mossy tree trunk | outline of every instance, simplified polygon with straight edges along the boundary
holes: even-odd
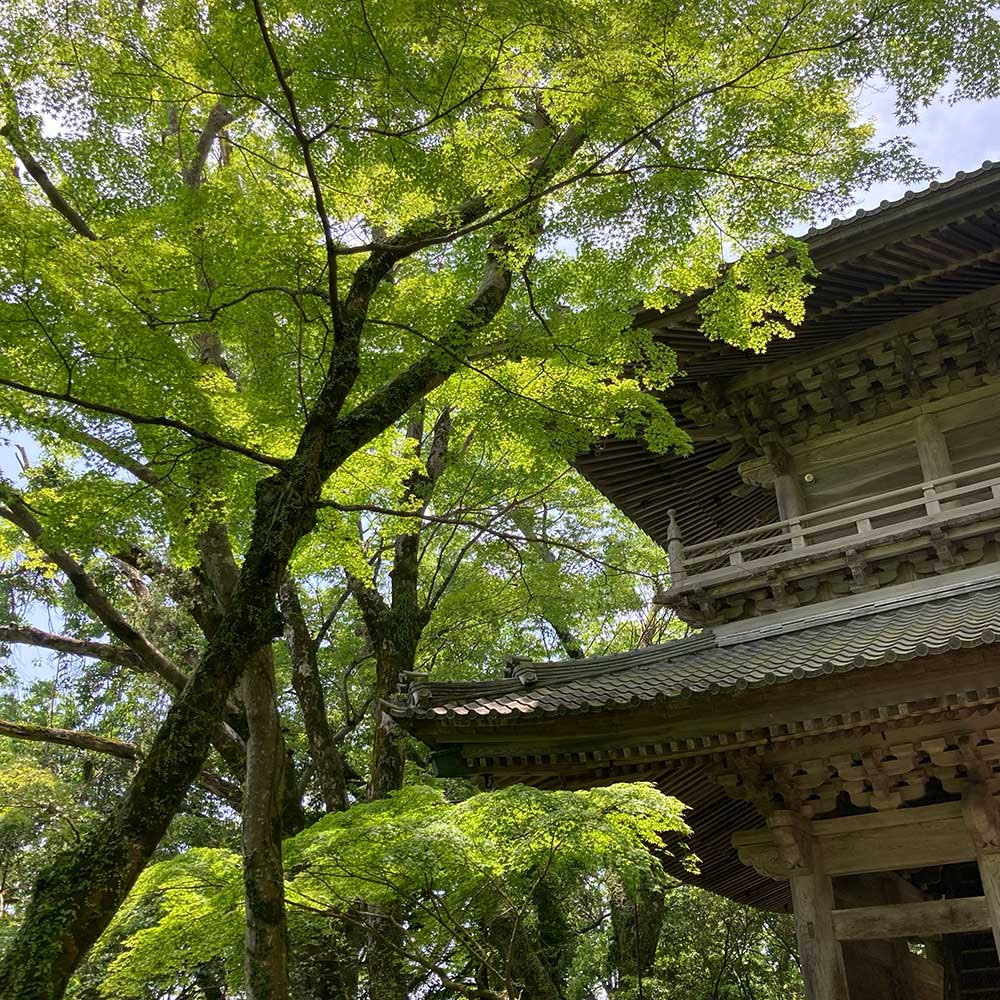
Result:
[[[288,950],[282,855],[282,823],[285,752],[277,706],[274,666],[270,648],[264,648],[254,656],[243,676],[243,700],[246,707],[249,731],[242,825],[242,845],[246,915],[245,928],[244,977],[248,1000],[288,1000]]]
[[[654,964],[663,923],[665,900],[663,890],[658,886],[651,884],[642,886],[634,893],[627,893],[621,884],[612,886],[611,911],[611,921],[613,934],[608,959],[609,967],[617,969],[621,975],[634,984],[650,972]]]

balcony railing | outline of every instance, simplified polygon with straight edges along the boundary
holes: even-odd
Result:
[[[977,519],[992,512],[1000,513],[1000,462],[837,505],[808,514],[685,547],[673,522],[668,550],[674,587],[689,585],[694,577],[731,577],[801,557],[809,558],[829,552],[866,548],[897,535],[919,533],[920,529]]]

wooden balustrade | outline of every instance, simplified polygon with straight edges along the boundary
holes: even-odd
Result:
[[[1000,510],[1000,462],[847,502],[803,515],[692,545],[685,545],[675,516],[671,513],[668,552],[675,584],[687,578],[726,567],[753,568],[755,563],[778,556],[804,556],[813,547],[839,542],[854,547],[904,530],[947,521],[952,518]]]

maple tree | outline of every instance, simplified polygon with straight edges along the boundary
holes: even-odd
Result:
[[[997,25],[984,2],[831,3],[728,0],[710,6],[642,0],[492,0],[487,5],[414,2],[221,3],[15,0],[0,13],[0,130],[6,162],[0,178],[0,419],[41,446],[45,460],[23,480],[0,483],[0,515],[9,527],[12,558],[69,588],[81,640],[174,692],[122,798],[38,874],[32,898],[0,964],[0,993],[18,999],[60,996],[161,842],[193,782],[221,778],[205,765],[212,754],[240,779],[248,996],[286,996],[287,956],[281,836],[296,824],[278,708],[277,641],[296,619],[288,569],[387,490],[389,516],[423,511],[434,446],[421,403],[467,415],[500,447],[515,440],[525,469],[541,454],[569,457],[603,434],[641,436],[654,451],[687,443],[655,394],[678,369],[673,351],[630,321],[636,300],[659,306],[718,280],[725,250],[744,250],[705,305],[706,334],[757,350],[798,320],[811,265],[781,234],[791,221],[842,205],[854,187],[889,175],[920,176],[903,143],[874,148],[852,105],[857,84],[878,72],[898,89],[903,114],[954,77],[960,97],[994,87]],[[163,600],[186,610],[181,628],[138,614],[122,592],[155,579]],[[544,543],[522,517],[520,532],[543,560]],[[393,558],[405,561],[412,532],[400,531]],[[110,558],[126,577],[124,589],[104,573]]]

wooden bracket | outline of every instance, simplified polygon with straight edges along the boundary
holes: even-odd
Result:
[[[799,813],[788,810],[776,810],[766,819],[780,856],[787,866],[796,874],[810,871],[813,866],[813,852],[809,821],[802,818]]]
[[[1000,343],[991,328],[992,314],[986,309],[969,316],[974,342],[981,352],[986,370],[992,374],[1000,373]]]
[[[854,581],[853,590],[878,589],[878,578],[873,574],[867,561],[856,548],[846,548],[844,554],[847,565],[851,572]]]
[[[770,433],[761,436],[761,444],[765,456],[775,475],[785,475],[791,470],[791,460],[788,452],[776,434]]]
[[[775,608],[782,609],[796,607],[799,603],[795,595],[791,593],[785,580],[779,573],[771,573],[767,575],[767,583],[770,590]]]
[[[893,339],[896,365],[902,376],[912,398],[918,398],[923,395],[925,388],[923,381],[917,374],[913,356],[907,337],[899,336]]]
[[[741,862],[752,867],[761,875],[776,880],[785,880],[810,873],[813,869],[814,858],[808,820],[803,819],[798,813],[787,810],[775,810],[767,818],[769,837],[762,831],[754,831],[748,835],[735,833],[733,840]]]
[[[962,809],[964,818],[978,853],[997,854],[1000,850],[1000,811],[985,782],[976,776],[969,781],[962,798]]]
[[[851,419],[852,409],[846,395],[843,383],[838,373],[836,363],[831,361],[821,366],[822,377],[822,389],[824,393],[830,400],[834,414],[839,421],[847,422]]]

